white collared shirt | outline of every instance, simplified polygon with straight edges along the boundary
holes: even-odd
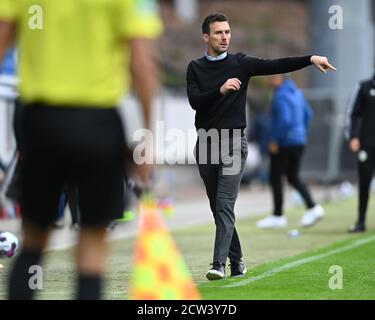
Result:
[[[217,61],[222,60],[226,58],[228,53],[226,52],[223,53],[216,57],[215,57],[208,55],[207,51],[205,54],[205,57],[210,61]]]

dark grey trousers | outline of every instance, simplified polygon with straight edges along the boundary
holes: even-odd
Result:
[[[231,261],[239,261],[242,257],[242,252],[239,238],[235,226],[235,217],[234,208],[239,189],[248,152],[248,147],[246,138],[243,134],[236,139],[219,139],[220,143],[213,141],[207,143],[198,139],[195,150],[195,154],[197,161],[200,175],[204,182],[215,222],[216,226],[215,244],[214,249],[213,262],[226,263],[228,256]],[[202,160],[200,156],[203,150],[219,150],[220,155],[218,161],[214,161],[209,154],[207,161]]]

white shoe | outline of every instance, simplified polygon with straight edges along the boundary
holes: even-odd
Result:
[[[324,217],[325,213],[325,211],[321,205],[316,205],[315,207],[306,211],[300,223],[301,226],[304,227],[309,227],[314,225],[315,224]]]
[[[283,228],[287,226],[287,221],[286,217],[280,216],[271,215],[267,217],[258,221],[255,225],[259,228],[266,229]]]

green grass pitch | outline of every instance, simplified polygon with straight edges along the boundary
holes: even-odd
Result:
[[[237,226],[243,248],[244,258],[249,271],[244,279],[230,279],[208,282],[205,276],[212,258],[214,235],[214,224],[178,230],[173,232],[174,238],[204,299],[326,299],[375,299],[375,198],[371,197],[368,212],[368,232],[361,235],[349,235],[346,231],[350,224],[355,222],[357,199],[349,199],[331,202],[324,205],[327,212],[326,217],[314,227],[307,229],[299,229],[301,235],[296,238],[287,238],[288,230],[298,228],[298,223],[303,213],[304,208],[295,208],[287,211],[289,227],[285,229],[264,231],[256,228],[255,223],[259,216],[238,220]],[[43,264],[44,278],[43,288],[37,295],[37,299],[70,299],[73,295],[75,274],[72,249],[48,253]],[[132,266],[134,238],[111,242],[106,274],[105,299],[127,299]],[[5,298],[6,283],[12,259],[0,259],[0,263],[4,265],[4,270],[0,275],[0,300]],[[335,279],[336,273],[329,273],[331,266],[340,266],[342,273],[342,289],[331,289],[328,284]],[[201,213],[211,215],[210,211]]]

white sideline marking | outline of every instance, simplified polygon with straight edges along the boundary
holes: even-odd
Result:
[[[332,255],[350,250],[361,246],[370,242],[375,241],[375,236],[370,237],[358,240],[346,246],[324,253],[299,260],[280,266],[265,272],[257,276],[245,279],[241,281],[223,286],[226,288],[243,286],[248,284],[262,279],[287,270],[324,258]]]

